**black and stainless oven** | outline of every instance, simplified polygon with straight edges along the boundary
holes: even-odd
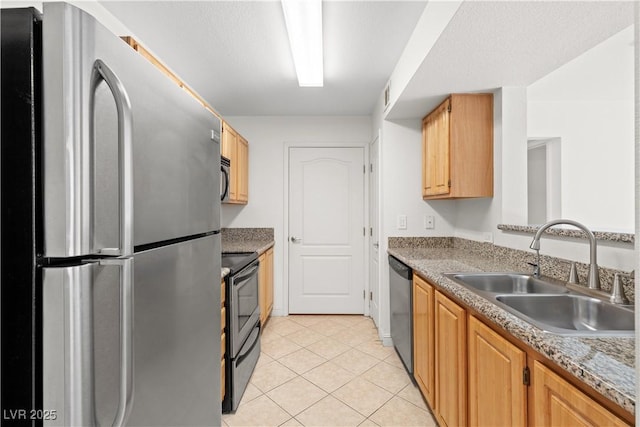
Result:
[[[229,284],[230,292],[230,332],[231,354],[237,355],[240,349],[253,330],[255,323],[259,321],[258,272],[258,260],[254,260],[239,272],[230,276]]]
[[[229,268],[230,272],[226,279],[226,287],[228,298],[226,303],[227,323],[227,338],[226,359],[227,373],[226,396],[223,402],[223,412],[235,411],[245,390],[258,359],[260,352],[260,316],[258,286],[258,271],[259,265],[256,252],[227,254],[223,253],[222,258],[222,266]]]

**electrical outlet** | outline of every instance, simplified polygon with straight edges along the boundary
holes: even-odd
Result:
[[[435,220],[434,216],[430,215],[425,215],[424,218],[424,228],[427,229],[434,229],[435,227]]]
[[[401,230],[406,230],[407,228],[407,216],[404,214],[400,214],[402,215],[398,215],[397,222],[397,228]]]

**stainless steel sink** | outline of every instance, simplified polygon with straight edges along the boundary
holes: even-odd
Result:
[[[526,274],[510,273],[450,273],[445,276],[515,315],[545,331],[559,335],[580,336],[633,336],[635,328],[634,323],[634,312],[632,307],[615,305],[603,300],[576,293],[561,284],[551,283]]]
[[[494,298],[503,308],[546,331],[561,335],[598,336],[634,336],[634,312],[629,308],[614,305],[598,299],[586,296],[573,294],[565,295],[499,295]]]
[[[568,293],[568,290],[563,286],[550,283],[525,274],[509,273],[457,273],[444,275],[472,290],[484,292],[504,294],[557,294]]]

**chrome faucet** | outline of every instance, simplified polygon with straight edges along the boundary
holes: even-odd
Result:
[[[600,290],[600,283],[599,274],[596,257],[597,247],[595,236],[587,227],[582,224],[572,220],[562,219],[558,219],[547,222],[538,229],[530,246],[530,248],[537,252],[537,260],[538,266],[537,271],[537,277],[539,277],[540,271],[540,257],[539,253],[540,247],[540,238],[545,230],[555,225],[564,224],[571,225],[584,231],[589,240],[590,246],[590,263],[588,277],[588,288],[594,290]]]

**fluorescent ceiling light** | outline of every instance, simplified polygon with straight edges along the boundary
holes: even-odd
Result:
[[[323,53],[322,30],[322,0],[281,0],[291,49],[298,80],[299,87],[323,87]]]

